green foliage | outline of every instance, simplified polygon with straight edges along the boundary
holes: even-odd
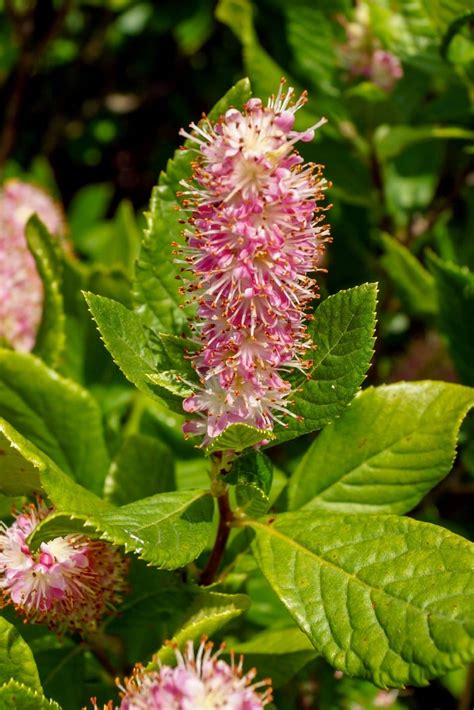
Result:
[[[231,621],[242,615],[247,610],[250,601],[247,596],[240,594],[230,595],[213,592],[204,592],[197,595],[193,601],[179,630],[171,639],[171,643],[181,647],[187,640],[200,641],[203,634],[210,636],[217,633],[223,627]],[[158,651],[153,662],[148,665],[150,669],[155,668],[158,660],[164,663],[173,663],[175,657],[173,646],[165,643]]]
[[[207,491],[181,491],[159,494],[116,508],[108,507],[96,514],[93,507],[86,512],[88,497],[82,502],[81,492],[76,490],[76,501],[71,501],[69,496],[63,502],[57,494],[55,502],[61,513],[49,517],[37,526],[31,537],[31,543],[35,549],[43,542],[63,534],[82,532],[91,537],[98,537],[114,544],[124,546],[126,551],[133,551],[142,559],[157,567],[168,569],[176,569],[194,560],[207,547],[212,531],[213,501]]]
[[[179,188],[181,180],[189,180],[192,171],[191,164],[193,156],[192,150],[176,153],[175,159],[168,162],[166,172],[161,173],[158,185],[153,191],[149,211],[146,215],[147,223],[141,250],[136,269],[135,294],[136,309],[144,323],[155,330],[180,336],[187,332],[187,317],[193,310],[185,305],[185,296],[179,291],[177,279],[180,273],[180,268],[174,258],[175,245],[183,245],[183,232],[182,216],[179,210],[180,206],[175,193]],[[248,81],[242,80],[227,93],[210,113],[210,118],[220,116],[231,104],[240,107],[250,96]]]
[[[0,616],[0,686],[12,680],[19,684],[23,684],[33,691],[42,692],[41,685],[37,669],[32,652],[27,644],[20,635],[16,628],[5,619]]]
[[[225,476],[226,482],[235,486],[235,493],[237,506],[248,515],[258,517],[266,512],[270,504],[269,496],[272,487],[273,475],[273,466],[271,460],[261,452],[252,450],[234,460],[230,473]]]
[[[382,234],[381,240],[385,253],[381,260],[407,313],[416,317],[427,318],[437,315],[438,305],[434,280],[430,273],[423,267],[415,256],[405,247],[387,234]]]
[[[389,126],[383,125],[378,128],[374,138],[378,156],[381,161],[386,161],[395,157],[414,144],[424,141],[429,141],[433,139],[437,139],[444,140],[449,139],[472,140],[474,137],[474,132],[458,127],[416,126],[417,127],[401,126]]]
[[[12,680],[0,687],[0,707],[4,710],[17,710],[20,708],[23,710],[61,710],[60,706],[55,702],[46,698],[40,693],[31,689],[25,685]]]
[[[36,358],[30,355],[5,350],[0,352],[0,415],[9,425],[2,428],[3,435],[34,465],[55,466],[95,492],[101,493],[108,466],[109,460],[103,437],[100,410],[90,394],[73,382],[62,378]],[[14,472],[6,470],[4,476],[13,476]]]
[[[115,361],[127,378],[141,390],[148,394],[153,395],[153,390],[147,376],[155,369],[158,357],[150,342],[148,335],[138,315],[117,302],[107,298],[89,293],[84,294],[90,311],[96,322],[105,344]]]
[[[167,446],[155,438],[141,434],[135,434],[125,439],[109,469],[104,489],[107,499],[116,505],[123,505],[154,494],[173,490],[175,486],[174,465],[172,454]]]
[[[34,257],[37,269],[42,281],[44,294],[42,317],[36,339],[34,352],[52,367],[58,366],[65,344],[65,320],[61,286],[60,259],[57,246],[45,226],[33,215],[26,228],[26,237],[29,248]]]
[[[469,327],[472,317],[472,310],[474,303],[474,274],[465,267],[461,267],[448,262],[443,262],[434,256],[430,256],[430,264],[435,280],[439,304],[439,316],[440,326],[448,339],[453,360],[462,379],[466,384],[474,386],[474,338],[473,329]]]
[[[424,686],[432,676],[460,666],[469,661],[474,653],[474,640],[470,634],[472,607],[465,593],[471,574],[474,551],[469,542],[440,528],[406,518],[392,516],[316,515],[308,511],[283,515],[276,519],[246,522],[256,533],[253,549],[261,569],[302,630],[307,634],[317,649],[332,665],[348,674],[368,678],[381,687],[398,687],[408,683]]]
[[[214,438],[206,448],[206,453],[209,454],[219,451],[232,450],[239,452],[260,442],[265,439],[272,441],[275,439],[275,435],[270,431],[262,430],[246,424],[231,424],[219,435]]]
[[[289,502],[292,509],[303,507],[312,511],[375,513],[406,513],[415,507],[422,499],[450,470],[455,456],[457,435],[463,418],[474,403],[474,390],[454,384],[427,381],[400,383],[368,389],[358,395],[340,418],[325,428],[308,449],[293,475],[289,485]]]
[[[4,495],[10,496],[23,495],[30,495],[40,490],[41,486],[38,469],[42,465],[40,452],[36,451],[35,447],[26,440],[4,420],[0,418],[0,492]]]
[[[339,416],[355,395],[365,376],[373,353],[377,284],[365,284],[349,290],[341,292],[324,300],[315,312],[315,317],[309,330],[315,346],[312,358],[312,367],[307,380],[295,380],[295,390],[293,411],[298,418],[288,420],[285,428],[276,427],[277,436],[276,443],[291,439],[302,434],[320,429],[326,424]]]
[[[271,677],[274,689],[283,686],[300,670],[317,656],[317,652],[307,636],[296,627],[273,630],[267,630],[256,635],[250,640],[233,647],[235,652],[244,654],[246,662],[246,667],[256,667],[260,678]]]

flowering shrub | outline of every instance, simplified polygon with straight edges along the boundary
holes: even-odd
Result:
[[[55,20],[39,45],[44,62],[33,51],[49,13],[31,35],[30,7],[7,6],[20,68],[4,86],[14,91],[0,134],[0,562],[0,708],[171,710],[337,709],[470,707],[473,654],[471,504],[473,474],[474,344],[471,331],[474,255],[468,236],[473,214],[469,103],[473,95],[465,13],[453,0],[428,3],[357,2],[219,0],[215,8],[162,7],[124,0],[103,12],[99,4],[50,6]],[[57,160],[51,126],[45,146],[55,171],[40,160],[23,170],[31,141],[12,142],[23,121],[12,122],[29,72],[32,107],[45,73],[53,85],[75,75],[67,57],[84,31],[84,47],[76,50],[86,93],[98,30],[110,70],[111,54],[127,47],[125,79],[140,82],[134,57],[142,48],[178,44],[182,56],[175,71],[206,72],[210,85],[195,81],[191,94],[168,90],[163,76],[138,98],[108,75],[105,95],[57,114],[67,151]],[[121,194],[135,197],[148,183],[148,169],[138,183],[128,148],[128,121],[156,171],[171,127],[180,146],[160,174],[143,221]],[[206,114],[200,114],[227,74],[241,74],[246,73]],[[74,189],[90,168],[99,179],[113,165],[115,193],[101,183]],[[140,117],[157,95],[161,103],[149,134],[141,130]],[[63,194],[66,213],[48,195]],[[74,165],[70,181],[63,185],[65,164]],[[117,154],[106,153],[106,142],[116,142]],[[7,57],[0,55],[0,89]]]

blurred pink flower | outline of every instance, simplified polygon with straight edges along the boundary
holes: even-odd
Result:
[[[288,411],[292,388],[284,374],[295,368],[305,371],[310,364],[304,355],[313,347],[305,326],[306,308],[316,295],[316,282],[309,274],[318,271],[321,255],[329,234],[318,204],[327,185],[319,165],[305,163],[294,147],[298,141],[312,141],[315,131],[326,119],[302,132],[294,130],[295,113],[306,101],[305,93],[295,101],[293,88],[285,89],[282,81],[278,94],[269,99],[266,108],[258,98],[249,99],[242,112],[232,108],[213,125],[206,117],[199,125],[191,124],[192,133],[180,132],[194,144],[197,153],[192,182],[183,183],[183,206],[191,210],[190,229],[185,231],[186,245],[181,251],[184,270],[192,273],[183,288],[197,304],[197,322],[193,327],[201,348],[191,359],[203,386],[183,402],[185,411],[196,416],[184,425],[185,434],[204,434],[204,443],[219,435],[229,424],[241,422],[269,431]]]
[[[29,351],[34,347],[36,336],[41,319],[43,299],[43,287],[32,255],[28,250],[25,234],[26,221],[35,213],[53,235],[59,236],[64,234],[65,228],[64,218],[61,208],[41,188],[16,180],[10,180],[0,188],[0,338],[6,339],[11,346],[18,350]]]
[[[362,76],[371,81],[386,91],[391,91],[396,83],[403,75],[403,70],[400,60],[393,54],[381,48],[381,44],[378,38],[374,35],[371,27],[370,12],[369,7],[364,3],[357,3],[353,21],[348,22],[344,17],[339,18],[346,30],[347,42],[340,47],[340,53],[343,65],[347,68],[352,76]]]
[[[127,562],[116,549],[107,543],[90,539],[83,535],[66,535],[41,544],[37,552],[31,550],[27,540],[29,536],[42,520],[53,511],[41,502],[36,506],[32,504],[26,507],[9,527],[0,522],[0,607],[11,603],[27,622],[45,623],[56,631],[74,630],[85,631],[93,628],[106,612],[120,601],[125,585]]]
[[[243,657],[236,663],[232,653],[230,664],[220,658],[225,646],[213,654],[213,645],[204,636],[195,654],[192,640],[187,642],[183,654],[175,647],[177,665],[173,667],[158,662],[159,670],[146,672],[139,664],[135,669],[132,677],[125,680],[125,687],[119,686],[122,691],[122,699],[118,710],[259,710],[272,701],[271,683],[269,679],[254,683],[256,672],[255,668],[243,674]],[[109,703],[105,708],[113,710],[113,704]],[[264,691],[259,690],[266,687]]]

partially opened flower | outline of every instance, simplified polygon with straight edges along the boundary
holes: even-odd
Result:
[[[217,652],[213,653],[213,644],[204,637],[195,653],[192,640],[187,642],[183,654],[175,647],[176,663],[174,667],[157,662],[159,670],[147,671],[138,664],[131,678],[126,679],[125,685],[121,687],[121,704],[117,707],[121,710],[260,710],[272,700],[271,681],[268,679],[255,683],[256,669],[243,673],[243,657],[237,662],[231,652],[230,664],[221,658],[224,648],[223,644]],[[109,702],[108,709],[113,710],[113,704]]]
[[[201,388],[184,401],[184,410],[194,416],[184,427],[185,434],[204,434],[204,443],[219,435],[229,424],[241,422],[268,431],[289,411],[292,389],[286,374],[295,367],[304,371],[311,365],[306,355],[312,344],[306,329],[307,308],[316,295],[317,286],[312,274],[318,270],[324,245],[329,233],[318,204],[327,185],[320,165],[305,163],[295,148],[297,141],[311,141],[315,131],[325,120],[302,132],[294,130],[295,113],[306,101],[305,94],[295,100],[293,88],[285,89],[282,81],[278,94],[270,98],[266,106],[257,98],[249,99],[242,112],[231,108],[214,124],[206,118],[198,125],[191,124],[192,133],[183,132],[196,152],[192,181],[183,185],[183,206],[191,211],[190,226],[185,232],[186,245],[181,251],[184,268],[192,274],[183,287],[197,306],[197,322],[193,325],[200,348],[192,357],[192,363],[201,380]]]
[[[61,209],[41,188],[16,180],[9,180],[0,190],[0,338],[5,338],[15,350],[30,351],[34,346],[42,314],[43,296],[43,286],[32,255],[28,249],[25,234],[25,227],[30,217],[35,213],[48,229],[51,234],[57,236],[63,235],[65,230],[64,217]]]
[[[90,539],[83,535],[66,535],[41,544],[36,553],[30,548],[27,539],[40,522],[49,516],[52,510],[41,502],[36,506],[31,504],[20,513],[9,527],[0,522],[0,607],[11,603],[27,622],[48,624],[50,628],[61,632],[67,630],[87,631],[94,628],[104,615],[118,604],[126,587],[127,562],[114,547],[104,542]]]

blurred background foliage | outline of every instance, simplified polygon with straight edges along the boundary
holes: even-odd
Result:
[[[75,258],[64,260],[63,277],[67,346],[62,372],[91,388],[103,408],[111,452],[120,448],[120,432],[159,436],[177,454],[176,475],[183,485],[198,485],[204,464],[191,446],[182,442],[179,416],[144,403],[126,382],[101,344],[78,290],[83,287],[130,305],[130,279],[139,250],[143,213],[159,174],[179,143],[178,130],[208,110],[242,75],[250,76],[254,94],[264,98],[275,91],[283,75],[293,87],[309,90],[309,103],[298,114],[298,128],[314,124],[323,114],[328,120],[313,143],[301,146],[305,159],[325,164],[325,175],[334,183],[328,194],[333,207],[328,216],[334,239],[326,257],[327,276],[320,276],[322,296],[369,280],[380,282],[378,341],[368,383],[431,378],[474,384],[474,216],[473,115],[474,87],[473,0],[368,0],[362,5],[346,0],[169,0],[0,0],[0,181],[17,176],[44,186],[64,204]],[[468,419],[461,433],[460,453],[451,474],[413,513],[473,538],[471,515],[474,492],[474,421]],[[377,690],[368,683],[346,679],[335,684],[333,672],[320,663],[299,674],[299,682],[277,691],[277,707],[355,710],[383,706]],[[425,689],[407,690],[391,707],[466,709],[466,673],[462,670]],[[381,50],[400,61],[403,75],[384,87],[373,72],[355,72],[347,49],[349,23],[362,23],[365,42],[371,52]],[[283,612],[260,575],[251,572],[247,588],[254,602],[249,620],[256,630],[280,624]],[[283,482],[296,464],[303,444],[299,440],[272,454]],[[74,702],[64,699],[66,685],[56,688],[56,680],[45,690],[71,708]]]

